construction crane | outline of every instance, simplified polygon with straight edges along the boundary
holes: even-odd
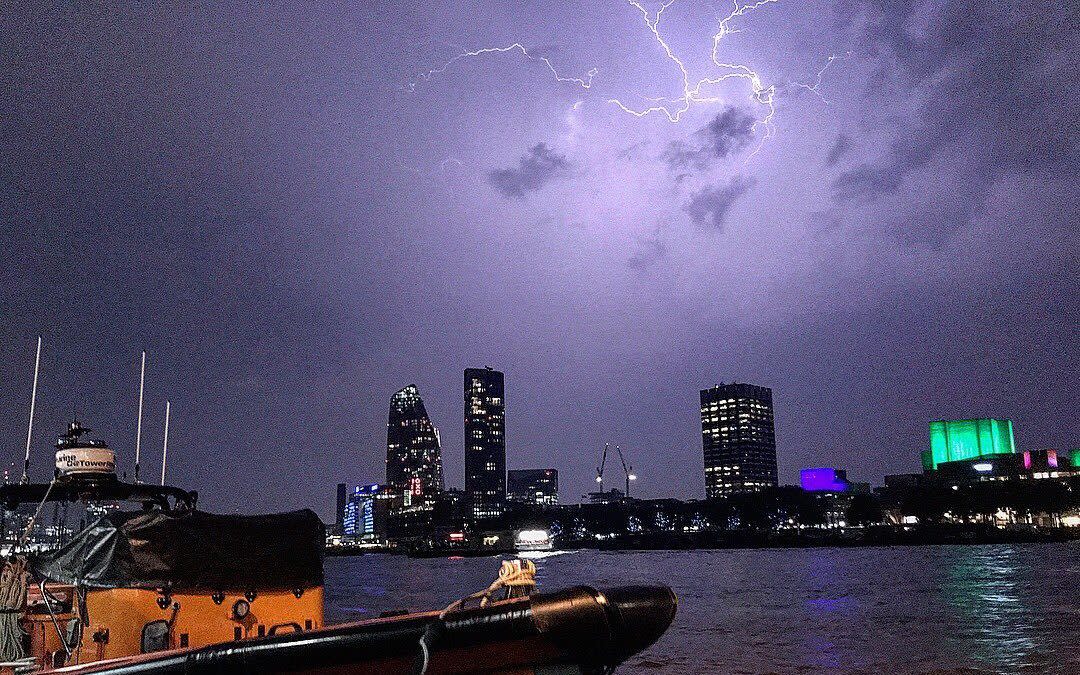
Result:
[[[633,467],[628,465],[619,445],[615,445],[615,450],[619,457],[625,478],[625,496],[629,497],[631,481],[636,481],[637,477],[633,472]],[[599,492],[603,494],[603,476],[610,445],[605,443],[600,464],[597,468],[596,482],[598,482]]]

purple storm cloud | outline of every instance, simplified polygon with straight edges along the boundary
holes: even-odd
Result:
[[[205,508],[229,511],[317,505],[329,515],[333,483],[382,480],[388,397],[415,381],[441,434],[448,485],[461,485],[463,368],[490,365],[506,373],[508,466],[557,466],[567,501],[587,492],[602,444],[619,442],[637,471],[641,496],[703,496],[698,389],[734,379],[774,388],[781,481],[794,483],[802,466],[838,466],[855,482],[916,469],[930,419],[992,416],[1013,419],[1023,449],[1080,444],[1075,414],[1078,218],[1076,75],[1080,69],[1074,17],[1065,1],[1038,5],[976,1],[779,0],[731,19],[712,53],[718,18],[712,5],[681,0],[667,7],[656,28],[700,90],[674,124],[666,115],[625,112],[681,105],[685,77],[630,3],[338,3],[315,10],[282,5],[34,3],[8,7],[0,17],[0,251],[0,426],[11,461],[21,461],[36,335],[45,335],[34,454],[41,477],[49,467],[48,441],[74,412],[117,449],[121,465],[131,465],[140,349],[149,352],[143,449],[160,447],[164,400],[171,399],[170,477],[204,495]],[[461,52],[524,45],[455,59]]]

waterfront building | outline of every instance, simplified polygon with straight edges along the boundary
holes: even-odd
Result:
[[[1001,453],[978,456],[938,464],[935,470],[926,474],[929,479],[957,484],[992,481],[1021,480],[1063,479],[1080,474],[1080,467],[1075,467],[1063,458],[1054,449],[1044,449],[1010,453]]]
[[[356,486],[353,493],[349,496],[344,509],[342,533],[347,537],[360,540],[377,538],[383,536],[386,532],[390,498],[390,494],[382,485],[376,484],[361,486]]]
[[[444,488],[440,443],[438,431],[428,416],[425,406],[416,386],[410,384],[391,397],[387,431],[386,484],[405,497],[406,506],[416,501],[431,502]]]
[[[506,497],[506,460],[504,379],[503,373],[490,368],[478,369],[471,368],[464,370],[464,489],[472,519],[479,521],[498,517],[502,514]]]
[[[337,484],[336,495],[336,501],[335,522],[332,534],[339,535],[343,533],[343,527],[344,517],[347,500],[347,487],[345,483]]]
[[[720,384],[700,392],[700,406],[706,492],[707,498],[718,498],[742,492],[756,491],[777,486],[777,467],[772,390],[767,387],[741,383]]]
[[[929,422],[930,448],[923,452],[921,457],[924,470],[929,471],[935,470],[943,463],[983,458],[999,455],[1016,454],[1016,450],[1012,421],[1003,419],[967,419],[963,420],[940,420]]]
[[[509,470],[507,482],[507,497],[509,501],[533,505],[550,506],[558,505],[558,471],[554,469],[521,469],[523,470]]]
[[[624,492],[616,488],[612,488],[605,491],[588,492],[584,497],[589,504],[617,504],[626,501],[626,496]]]
[[[851,489],[851,485],[848,481],[846,471],[834,468],[809,468],[800,470],[800,484],[803,490],[810,492],[846,492]]]

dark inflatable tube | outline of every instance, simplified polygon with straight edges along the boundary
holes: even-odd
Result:
[[[524,672],[556,666],[576,666],[584,673],[602,673],[651,645],[667,630],[674,618],[678,600],[669,588],[661,586],[628,586],[602,590],[579,585],[562,591],[495,603],[485,607],[455,611],[440,619],[437,612],[428,612],[340,625],[318,630],[153,654],[65,668],[61,672],[124,675],[198,675],[224,673],[408,673],[422,670],[431,675],[478,672]],[[430,646],[430,658],[422,658],[420,643],[423,638]]]

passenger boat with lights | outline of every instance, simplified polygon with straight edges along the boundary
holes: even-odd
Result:
[[[19,545],[5,560],[0,586],[0,672],[39,672],[137,674],[196,673],[604,673],[654,642],[670,625],[676,610],[676,597],[664,586],[629,586],[606,589],[578,586],[551,593],[535,593],[534,566],[529,560],[504,561],[492,586],[440,610],[400,614],[333,626],[324,625],[323,524],[311,510],[260,516],[215,515],[197,510],[198,494],[177,488],[124,482],[116,477],[114,452],[103,442],[83,439],[88,430],[74,421],[57,444],[55,479],[47,484],[20,483],[0,486],[0,501],[8,511],[19,505],[36,506],[35,519],[46,503],[134,504],[135,510],[109,509],[55,550],[22,555]]]

